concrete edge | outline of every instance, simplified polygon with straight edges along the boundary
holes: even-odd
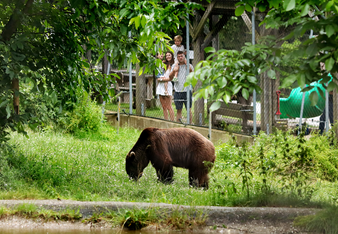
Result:
[[[162,210],[165,212],[169,212],[174,210],[201,211],[208,216],[206,221],[208,225],[213,225],[224,224],[224,222],[241,223],[250,222],[254,220],[261,220],[273,222],[280,222],[289,221],[299,216],[312,215],[321,210],[320,209],[308,208],[294,208],[272,207],[225,207],[203,206],[192,206],[176,205],[161,203],[149,203],[127,202],[92,202],[82,201],[60,200],[0,200],[0,207],[14,208],[23,204],[33,204],[39,207],[50,210],[60,211],[69,209],[79,211],[84,218],[91,217],[94,213],[99,214],[103,212],[116,211],[123,209],[127,209],[131,210],[136,209],[150,209],[154,208]]]
[[[113,126],[117,128],[119,123],[119,127],[131,127],[136,128],[142,130],[145,128],[149,127],[162,128],[166,128],[185,127],[193,129],[200,133],[205,137],[209,139],[209,129],[205,127],[201,127],[193,125],[186,125],[179,123],[165,120],[146,117],[133,115],[127,115],[120,112],[120,122],[117,121],[117,113],[110,111],[106,111],[105,116],[108,122]],[[211,129],[211,141],[215,144],[224,143],[235,137],[237,143],[247,142],[252,143],[254,139],[252,136],[233,133],[228,132],[215,129]]]

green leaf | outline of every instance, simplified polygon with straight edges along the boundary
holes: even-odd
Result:
[[[316,91],[312,91],[309,96],[309,98],[311,102],[311,106],[315,106],[316,105],[318,101],[318,97],[319,97],[317,92]]]
[[[231,95],[229,93],[225,93],[223,97],[223,101],[226,103],[229,103],[231,100]]]
[[[9,102],[9,100],[5,100],[0,103],[0,108],[8,104]]]
[[[330,9],[333,5],[334,4],[334,0],[330,1],[329,1],[326,6],[326,11],[330,11]]]
[[[248,81],[251,83],[257,83],[257,80],[255,76],[247,76]]]
[[[235,15],[237,16],[241,16],[244,12],[245,11],[245,7],[246,6],[242,5],[238,7],[237,7],[235,11]]]
[[[127,34],[127,26],[126,25],[122,25],[120,28],[120,31],[122,35],[126,36]]]
[[[298,84],[301,88],[302,87],[306,84],[306,77],[304,73],[300,74],[298,74],[298,79],[297,77]]]
[[[138,17],[135,17],[135,27],[137,30],[140,25],[140,21],[141,22],[140,16],[136,16]]]
[[[11,116],[11,109],[9,104],[8,103],[6,107],[7,119]]]
[[[242,91],[242,95],[247,101],[249,97],[249,91],[247,89],[243,88]]]
[[[269,70],[267,73],[267,74],[270,78],[275,79],[276,78],[276,74],[274,70]]]
[[[281,88],[288,88],[295,82],[297,78],[295,74],[293,74],[285,78],[282,82]]]
[[[224,88],[227,84],[227,79],[225,77],[221,77],[217,79],[217,83],[220,88]]]
[[[335,34],[335,29],[332,25],[328,24],[329,25],[326,25],[325,31],[326,29],[326,34],[329,38],[330,37]]]
[[[217,102],[212,103],[212,106],[211,104],[209,111],[210,109],[210,112],[214,111],[219,109],[221,105],[221,102],[219,101],[215,101]]]
[[[81,61],[83,66],[87,68],[90,68],[90,64],[87,62],[83,60]]]
[[[259,11],[264,12],[266,10],[266,6],[262,5],[259,6]]]
[[[316,55],[318,53],[318,49],[316,44],[315,43],[311,44],[311,45],[307,47],[306,52],[307,55],[310,56]],[[298,51],[301,52],[301,50]]]
[[[252,11],[252,7],[248,4],[245,4],[245,9],[247,12],[251,12]]]
[[[12,52],[12,56],[14,60],[22,62],[20,61],[22,61],[27,57],[25,55],[14,52]]]
[[[246,59],[242,59],[242,61],[241,59],[242,63],[246,65],[246,66],[250,66],[250,60]]]
[[[125,16],[130,14],[130,12],[128,8],[122,8],[124,9],[120,10],[119,14],[121,19],[122,18],[125,17]]]
[[[301,92],[305,92],[309,91],[315,87],[311,85],[310,85],[308,86],[307,86],[301,89]]]
[[[327,91],[330,92],[337,88],[337,84],[335,82],[331,82],[328,84]]]
[[[206,99],[208,99],[208,89],[204,89],[200,90],[200,92],[201,93],[203,98]]]
[[[141,26],[144,28],[146,24],[146,17],[144,16],[142,16],[141,22]]]
[[[327,71],[331,71],[334,65],[335,61],[331,56],[330,58],[328,58],[325,62],[325,68]]]
[[[285,0],[283,4],[283,6],[285,10],[285,11],[289,11],[294,9],[295,7],[295,0]]]
[[[301,14],[301,16],[304,16],[308,14],[310,6],[308,5],[310,4],[305,4],[302,9]]]
[[[55,91],[54,90],[51,94],[51,99],[53,103],[53,104],[57,103],[57,95]]]
[[[216,51],[215,48],[211,47],[207,47],[204,49],[206,53],[214,53]]]

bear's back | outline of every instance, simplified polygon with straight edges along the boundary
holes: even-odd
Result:
[[[201,134],[194,130],[187,128],[173,128],[165,129],[149,128],[145,129],[149,134],[152,150],[153,155],[149,155],[150,159],[156,160],[160,159],[157,157],[167,156],[169,155],[172,165],[186,168],[197,167],[203,166],[203,161],[208,161],[213,163],[215,160],[215,148],[211,141],[210,141]]]

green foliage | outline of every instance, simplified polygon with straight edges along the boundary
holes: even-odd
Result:
[[[115,62],[120,67],[127,62],[133,62],[145,67],[143,72],[152,71],[162,63],[153,56],[159,51],[167,50],[169,37],[164,31],[176,31],[178,25],[183,25],[187,14],[192,14],[193,10],[202,8],[199,4],[193,3],[154,0],[148,1],[131,1],[119,0],[99,2],[92,0],[79,1],[75,0],[54,2],[46,1],[37,2],[29,0],[26,5],[19,1],[10,1],[6,0],[0,2],[1,11],[0,18],[0,142],[8,140],[5,129],[9,128],[24,133],[24,124],[30,123],[32,127],[45,123],[46,119],[55,119],[59,109],[70,111],[78,100],[77,91],[79,87],[84,92],[93,92],[105,100],[109,100],[109,95],[113,97],[111,86],[115,81],[115,77],[93,70],[94,66],[102,62],[102,58],[107,55],[110,62]],[[13,95],[20,97],[20,114],[14,112]],[[19,89],[14,91],[12,85],[14,79],[19,81]],[[47,100],[36,106],[32,105],[45,97]],[[31,86],[28,94],[23,89],[25,85]],[[85,57],[89,51],[93,54],[92,58]]]
[[[97,105],[94,101],[90,99],[89,95],[87,93],[83,93],[82,96],[76,104],[72,112],[66,112],[64,117],[60,118],[59,122],[61,126],[65,128],[66,132],[73,133],[84,131],[87,132],[98,132],[103,122],[102,110],[100,106]]]
[[[82,131],[78,134],[62,134],[56,131],[28,131],[29,139],[17,133],[11,133],[10,144],[15,146],[13,153],[5,153],[4,160],[11,172],[15,172],[12,177],[7,177],[6,182],[10,186],[0,190],[0,199],[56,199],[54,198],[94,201],[116,201],[165,203],[196,206],[201,205],[228,206],[265,206],[322,207],[326,203],[336,204],[338,200],[337,185],[337,154],[336,147],[327,136],[315,135],[306,140],[288,133],[277,132],[271,135],[259,134],[252,145],[238,145],[234,139],[226,143],[216,146],[216,152],[217,158],[209,175],[210,179],[208,190],[190,188],[188,182],[188,170],[180,168],[174,168],[174,183],[167,185],[158,182],[155,170],[149,165],[144,171],[143,177],[138,182],[130,181],[125,170],[125,157],[137,140],[140,134],[139,130],[124,128],[120,128],[118,135],[115,129],[107,125],[103,125],[98,132],[88,132]],[[169,224],[177,222],[177,226],[183,226],[184,220],[178,217],[171,220]],[[97,215],[95,219],[99,222],[101,215]]]
[[[305,140],[303,135],[295,137],[286,132],[278,131],[269,136],[263,133],[259,134],[256,138],[254,144],[248,148],[248,145],[240,146],[236,151],[233,145],[229,151],[229,146],[219,152],[222,160],[226,161],[227,166],[239,167],[240,171],[239,175],[242,179],[242,188],[246,191],[248,198],[254,186],[252,182],[258,175],[262,178],[259,186],[264,193],[268,192],[276,182],[282,193],[295,195],[308,201],[310,200],[313,193],[316,188],[312,181],[318,178],[322,180],[337,181],[338,177],[337,151],[324,136],[314,136],[307,140]],[[274,178],[278,178],[277,182]]]
[[[15,153],[12,147],[9,145],[5,143],[0,143],[0,190],[7,191],[12,189],[16,189],[16,180],[19,180],[20,178],[18,170],[11,168],[9,164],[8,163],[8,157],[12,157]]]
[[[139,230],[144,227],[148,225],[152,218],[153,220],[154,218],[155,217],[150,217],[150,215],[149,211],[139,210],[132,210],[134,211],[125,210],[124,213],[122,222],[123,222],[122,226],[127,228],[131,230]]]
[[[338,43],[336,39],[338,32],[337,16],[338,10],[338,3],[334,1],[315,0],[309,1],[291,0],[285,1],[267,0],[269,1],[258,0],[254,2],[249,0],[239,2],[240,10],[236,11],[236,15],[242,14],[244,10],[243,7],[247,5],[254,6],[255,3],[258,6],[262,6],[262,10],[270,9],[262,24],[266,24],[266,28],[286,28],[290,34],[281,40],[297,40],[312,29],[314,37],[302,41],[298,48],[290,53],[284,55],[281,60],[287,63],[296,59],[300,64],[294,71],[294,73],[287,75],[283,86],[287,88],[287,85],[297,81],[299,86],[301,87],[314,81],[318,81],[323,78],[323,83],[328,82],[327,77],[329,73],[334,74],[338,71]],[[320,63],[325,64],[325,70],[321,71]],[[332,84],[329,90],[330,91],[338,86]]]
[[[111,210],[97,214],[93,214],[92,217],[83,220],[84,223],[89,223],[94,226],[97,223],[107,222],[112,224],[114,228],[115,227],[123,227],[127,228],[131,230],[138,230],[149,225],[155,225],[160,228],[168,229],[168,227],[171,229],[188,229],[205,224],[207,216],[201,209],[186,208],[182,209],[178,207],[173,209],[159,209],[155,207],[150,207],[146,209],[135,208],[131,209],[118,209],[117,211]]]
[[[261,36],[254,46],[249,44],[242,47],[241,51],[227,50],[214,51],[206,47],[206,52],[211,54],[205,61],[201,61],[197,66],[194,73],[189,76],[187,83],[195,86],[199,80],[202,84],[195,93],[196,99],[201,97],[214,101],[211,110],[219,109],[221,99],[227,104],[231,99],[231,97],[241,91],[243,97],[247,99],[253,90],[260,91],[257,85],[256,76],[263,75],[275,80],[278,71],[281,75],[281,88],[288,88],[297,81],[298,86],[303,88],[306,84],[308,85],[315,81],[319,81],[325,85],[330,79],[328,74],[336,74],[338,70],[338,43],[336,39],[338,34],[338,3],[334,1],[314,0],[310,1],[292,0],[283,1],[271,0],[244,0],[237,3],[236,16],[241,16],[245,11],[250,12],[255,7],[264,12],[268,10],[267,14],[259,13],[260,16],[265,15],[264,19],[259,26],[268,29],[280,29],[278,36]],[[278,47],[287,41],[296,42],[301,39],[301,43],[288,52]],[[338,87],[334,81],[326,88],[329,92]],[[314,37],[306,39],[304,35],[312,29]],[[313,92],[310,98],[314,105],[317,101],[317,95]],[[325,69],[320,68],[325,64]]]
[[[248,33],[243,33],[243,29],[247,27],[244,21],[237,17],[232,16],[234,17],[229,18],[225,26],[220,30],[218,34],[219,36],[219,48],[221,49],[234,50],[240,50],[242,46],[244,46],[246,42],[251,41],[251,35]]]
[[[310,232],[333,234],[338,232],[338,210],[336,206],[332,206],[316,213],[315,215],[303,216],[297,217],[294,221],[294,225],[297,226],[301,227],[307,231]]]
[[[41,208],[38,207],[34,204],[28,203],[24,203],[22,204],[10,209],[4,207],[0,207],[0,218],[7,216],[13,216],[11,215],[21,216],[27,218],[39,218],[47,221],[54,220],[59,221],[57,220],[70,221],[74,221],[78,220],[82,218],[82,216],[79,211],[80,210],[73,210],[69,209],[57,211],[48,210]]]
[[[277,56],[271,56],[274,54],[280,55],[281,51],[277,48],[273,38],[265,38],[265,44],[255,45],[248,43],[243,47],[241,51],[231,50],[222,50],[216,51],[213,48],[209,47],[205,49],[206,53],[211,53],[206,60],[198,63],[194,72],[190,73],[187,79],[186,85],[196,86],[198,81],[201,81],[202,85],[195,93],[195,98],[203,98],[212,101],[216,101],[210,106],[210,111],[216,110],[220,107],[222,99],[225,103],[230,102],[231,98],[235,95],[239,93],[246,99],[248,99],[251,93],[255,90],[260,93],[260,87],[256,84],[258,83],[256,75],[266,73],[270,78],[275,79],[276,75],[274,70],[275,64],[280,58]]]

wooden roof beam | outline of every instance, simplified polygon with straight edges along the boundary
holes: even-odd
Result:
[[[213,0],[208,6],[203,15],[200,22],[199,23],[196,28],[194,28],[192,35],[194,41],[202,31],[205,23],[211,13],[214,6],[216,2],[217,1]]]
[[[229,17],[223,16],[216,24],[213,28],[207,35],[204,40],[203,44],[201,46],[201,50],[205,50],[204,49],[218,33],[228,21],[229,19]]]
[[[247,15],[245,11],[244,12],[241,16],[243,20],[248,28],[250,32],[251,34],[252,32],[252,24],[251,20],[248,15]],[[255,28],[255,39],[257,43],[258,41],[260,37],[260,36],[257,30]]]

